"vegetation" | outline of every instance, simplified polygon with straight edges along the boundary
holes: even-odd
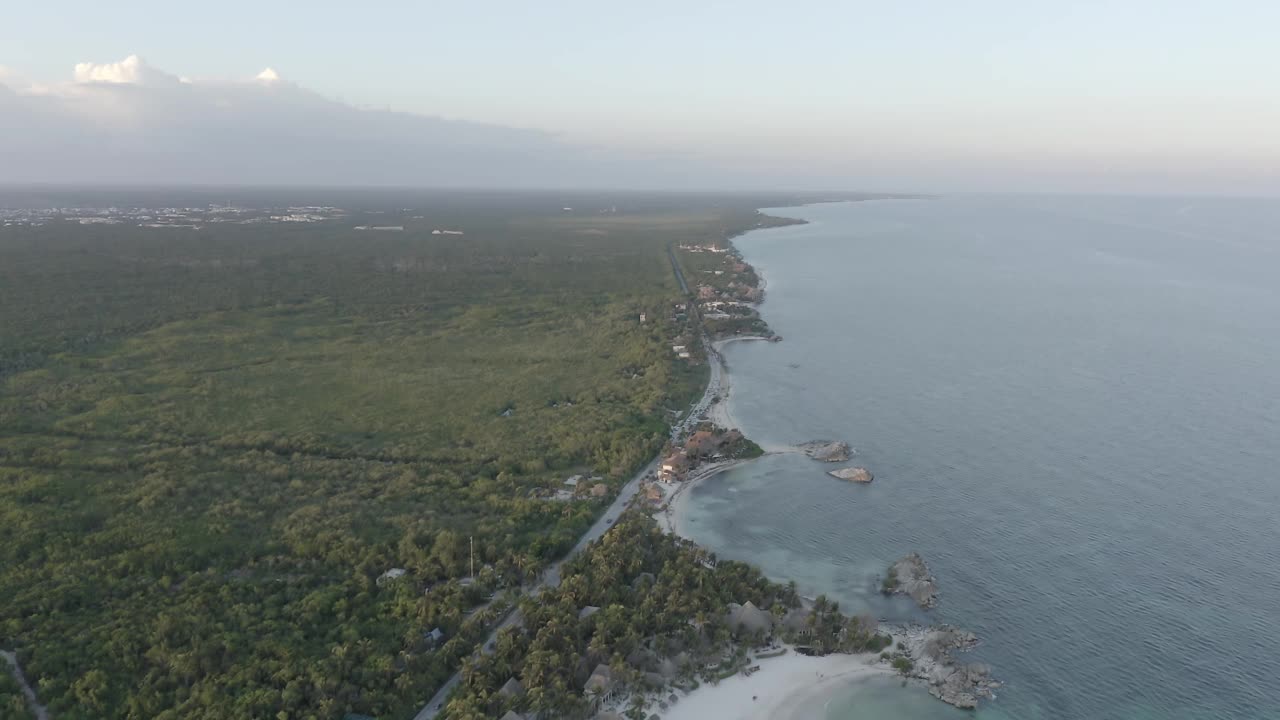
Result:
[[[690,680],[704,667],[706,658],[715,658],[706,680],[716,677],[722,656],[733,656],[732,634],[724,615],[729,602],[752,602],[761,607],[795,607],[799,599],[786,587],[770,583],[749,565],[733,562],[718,562],[707,552],[659,531],[649,518],[634,512],[625,514],[605,536],[564,568],[560,587],[522,603],[523,624],[501,632],[493,654],[466,660],[463,684],[447,706],[449,719],[496,717],[509,709],[546,713],[554,717],[583,716],[591,703],[583,687],[597,664],[608,665],[621,686],[643,686],[645,673],[655,670],[663,657],[686,655],[678,665],[681,680]],[[529,691],[524,697],[504,698],[495,692],[513,676]],[[741,637],[747,644],[762,644],[763,637]],[[582,608],[598,607],[600,611],[582,618]]]
[[[501,631],[492,653],[466,659],[462,683],[445,708],[449,720],[472,720],[499,716],[509,710],[562,718],[585,717],[597,698],[587,681],[596,666],[607,665],[617,685],[610,691],[630,698],[633,711],[644,711],[645,693],[661,693],[667,683],[692,688],[700,681],[716,682],[739,672],[747,663],[746,649],[766,645],[767,634],[732,628],[727,615],[730,603],[750,603],[771,613],[778,622],[801,603],[794,586],[771,583],[755,569],[740,562],[720,561],[696,545],[659,531],[650,518],[634,510],[621,517],[613,528],[583,553],[565,566],[560,587],[522,601],[523,624]],[[836,604],[819,597],[802,632],[778,629],[780,637],[801,642],[814,654],[879,651],[892,642],[869,617],[845,618]],[[509,696],[497,692],[514,677],[527,691]]]
[[[761,280],[754,268],[745,262],[740,254],[727,240],[701,244],[691,243],[681,245],[675,255],[695,296],[702,327],[711,337],[726,337],[738,335],[773,336],[772,332],[752,305],[763,299]],[[760,215],[754,227],[772,227],[802,223],[797,219]]]
[[[518,586],[567,550],[601,510],[603,499],[550,500],[566,475],[590,471],[615,488],[662,447],[671,413],[702,391],[707,369],[675,359],[669,346],[685,328],[668,321],[681,298],[665,250],[670,243],[715,241],[754,225],[760,198],[561,198],[509,201],[445,196],[404,212],[404,233],[356,233],[363,216],[317,225],[227,225],[197,231],[60,224],[0,230],[0,598],[0,647],[15,648],[30,680],[57,718],[337,718],[352,712],[385,717],[410,716],[482,638],[497,608],[484,606],[491,594]],[[636,632],[671,628],[656,606],[632,621],[605,612],[607,649],[627,647]],[[634,566],[597,570],[590,588],[569,580],[557,595],[594,592],[605,606],[625,602],[617,580]],[[565,684],[548,671],[532,662],[528,677],[545,707],[570,707]],[[763,601],[772,590],[732,564],[722,574]],[[528,641],[535,658],[555,656],[567,639],[551,631]],[[537,628],[568,606],[551,602],[527,615]],[[464,236],[430,234],[438,226],[462,228]],[[408,570],[402,578],[382,577],[392,567]]]
[[[882,593],[887,594],[892,594],[898,587],[898,580],[895,566],[890,566],[882,582],[881,589]]]
[[[723,454],[728,458],[735,459],[752,459],[760,457],[764,454],[763,448],[753,441],[743,436],[739,436],[735,441],[726,445],[722,450]]]
[[[12,675],[12,667],[5,658],[0,657],[0,720],[34,720],[34,715],[29,708],[27,700],[18,682]]]

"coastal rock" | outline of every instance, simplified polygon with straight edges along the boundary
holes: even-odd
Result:
[[[977,638],[973,633],[946,626],[927,628],[914,626],[900,629],[894,633],[900,648],[914,663],[908,675],[925,681],[932,696],[957,707],[971,709],[976,707],[980,699],[993,697],[993,690],[1001,684],[992,678],[990,667],[980,663],[964,664],[956,662],[951,653],[966,651],[977,644]]]
[[[809,457],[815,460],[832,463],[847,461],[853,452],[847,443],[834,441],[817,440],[801,444],[799,448]]]
[[[977,645],[977,637],[971,632],[959,630],[950,626],[943,625],[931,629],[926,633],[920,646],[921,654],[935,661],[941,661],[946,659],[952,651],[966,651]]]
[[[827,474],[837,478],[859,483],[870,483],[875,478],[867,469],[860,467],[852,467],[829,471]]]
[[[913,552],[895,562],[889,569],[881,590],[886,594],[904,594],[909,596],[923,609],[935,607],[938,590],[935,580],[930,574],[921,556],[917,553]]]
[[[990,698],[992,694],[991,690],[999,685],[990,679],[990,669],[985,665],[977,663],[962,665],[936,665],[928,679],[930,695],[957,707],[968,709],[976,708],[980,697]]]

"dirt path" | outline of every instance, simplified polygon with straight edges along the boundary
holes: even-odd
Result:
[[[50,716],[47,708],[39,703],[35,691],[28,683],[17,660],[16,653],[12,651],[0,650],[0,655],[9,665],[13,676],[20,686],[27,699],[28,705],[38,720],[49,720]]]

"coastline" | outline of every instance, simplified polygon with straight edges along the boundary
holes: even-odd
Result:
[[[703,685],[683,695],[659,715],[663,720],[699,720],[706,717],[747,720],[799,720],[822,716],[829,702],[859,691],[872,678],[897,678],[925,691],[948,705],[975,708],[979,697],[993,698],[990,689],[1000,684],[971,681],[967,666],[958,667],[947,649],[966,650],[978,642],[973,636],[945,626],[885,625],[879,629],[893,638],[894,655],[870,653],[816,656],[800,655],[790,645],[783,656],[760,659],[756,673],[740,673],[712,685]],[[723,349],[737,341],[770,341],[776,338],[762,335],[745,335],[705,341],[712,370],[707,390],[699,404],[686,416],[685,425],[704,419],[721,428],[742,430],[731,408],[732,378]],[[702,466],[676,485],[663,486],[663,496],[654,517],[662,531],[692,542],[686,520],[691,490],[703,481],[754,460],[732,460]],[[766,455],[806,452],[800,445],[762,447]],[[889,661],[908,659],[908,668],[900,672]],[[979,666],[973,677],[987,678],[985,666]],[[959,686],[943,685],[961,677]]]
[[[680,700],[658,715],[664,720],[701,720],[708,717],[745,720],[807,720],[834,698],[873,678],[900,677],[877,653],[805,655],[796,652],[794,646],[784,645],[786,649],[782,656],[754,659],[760,670],[749,675],[738,673],[713,685],[706,684],[679,696]],[[682,432],[703,419],[725,429],[742,429],[731,409],[732,378],[724,349],[735,342],[772,341],[776,339],[766,335],[743,335],[712,340],[704,338],[712,373],[706,391],[676,430]],[[722,473],[752,462],[754,458],[705,464],[676,485],[661,485],[664,495],[654,519],[663,531],[692,542],[684,524],[690,490],[699,484]],[[766,455],[803,452],[797,446],[763,447]],[[890,631],[895,647],[902,644],[903,636],[899,631]],[[764,287],[765,279],[760,275],[760,288]]]
[[[741,429],[729,405],[729,398],[732,391],[732,379],[729,367],[723,349],[732,343],[754,341],[771,341],[767,336],[741,336],[726,338],[714,341],[710,344],[718,369],[718,386],[714,395],[718,400],[710,404],[706,411],[706,418],[717,426],[728,429]],[[766,452],[782,451],[782,448],[765,448]]]
[[[732,388],[731,372],[722,351],[726,346],[735,342],[758,341],[770,341],[767,336],[738,336],[708,342],[709,351],[709,361],[712,365],[711,377],[703,397],[678,427],[682,432],[702,418],[719,427],[727,429],[740,429],[728,403]],[[682,513],[686,506],[688,493],[696,485],[719,474],[753,461],[754,459],[734,460],[704,465],[693,472],[684,480],[673,486],[662,486],[664,494],[660,510],[654,517],[664,532],[688,539],[688,534],[682,531]],[[763,447],[767,455],[799,451],[793,446]]]
[[[853,655],[835,654],[820,657],[801,655],[789,649],[783,656],[758,660],[760,670],[749,676],[737,674],[714,685],[704,685],[684,696],[659,716],[666,720],[703,720],[708,717],[743,720],[813,720],[812,709],[823,705],[838,694],[872,678],[894,676],[897,672],[878,662],[878,658],[873,652]]]

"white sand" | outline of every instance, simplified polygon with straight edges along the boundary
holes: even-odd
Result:
[[[686,479],[669,485],[659,484],[664,493],[664,508],[654,516],[660,528],[666,533],[688,538],[687,534],[682,531],[683,518],[690,489],[702,481],[738,466],[752,461],[750,460],[729,460],[721,462],[703,465],[690,472]]]
[[[713,685],[704,684],[687,696],[677,692],[680,700],[659,716],[666,720],[808,720],[801,715],[823,705],[830,698],[863,680],[896,673],[886,664],[880,663],[878,655],[870,653],[855,655],[835,654],[822,657],[804,656],[789,650],[786,655],[754,661],[762,668],[748,678],[739,674]],[[731,461],[699,467],[684,481],[671,486],[663,486],[665,507],[654,517],[665,532],[688,537],[682,526],[690,488],[702,481],[748,461]],[[719,394],[720,401],[707,406],[706,417],[721,428],[739,428],[729,405],[730,377],[722,352],[724,346],[737,340],[762,340],[766,338],[746,337],[723,340],[714,343],[712,385],[707,394]],[[765,448],[767,452],[799,452],[795,447]],[[655,704],[646,712],[655,712]]]
[[[743,336],[724,339],[712,343],[714,354],[713,381],[716,386],[714,393],[720,397],[719,401],[709,405],[705,413],[706,418],[721,428],[741,430],[741,426],[732,412],[730,397],[732,390],[732,380],[727,361],[724,356],[724,349],[727,345],[737,342],[768,342],[769,338],[761,336]],[[802,452],[795,445],[776,445],[764,443],[757,439],[751,438],[757,442],[767,454]]]
[[[727,362],[723,355],[723,348],[730,343],[748,341],[768,341],[764,336],[744,336],[719,340],[711,343],[712,353],[709,359],[712,371],[708,388],[698,406],[706,408],[700,415],[722,429],[741,429],[732,413],[729,398],[731,390],[731,378]],[[723,462],[703,465],[691,472],[686,479],[669,486],[662,486],[664,497],[662,501],[665,508],[654,516],[659,526],[664,532],[688,538],[688,534],[682,531],[684,514],[690,489],[698,483],[751,460],[732,460]],[[791,446],[761,446],[767,454],[801,452],[798,448]],[[720,399],[714,403],[709,402],[714,395]]]
[[[784,656],[757,661],[762,669],[749,677],[736,675],[715,685],[704,684],[660,715],[665,720],[787,720],[802,720],[794,712],[804,707],[813,708],[826,696],[832,696],[849,688],[853,683],[873,677],[891,675],[895,672],[885,664],[876,664],[877,656],[873,654],[847,655],[839,654],[820,657],[802,656],[791,651]]]
[[[712,404],[707,411],[707,419],[723,429],[741,428],[732,414],[729,402],[729,397],[731,390],[731,378],[727,362],[723,353],[725,347],[733,342],[754,341],[767,341],[766,337],[752,336],[745,336],[719,340],[712,343],[715,361],[719,363],[718,384],[717,393],[720,398],[719,402]]]

